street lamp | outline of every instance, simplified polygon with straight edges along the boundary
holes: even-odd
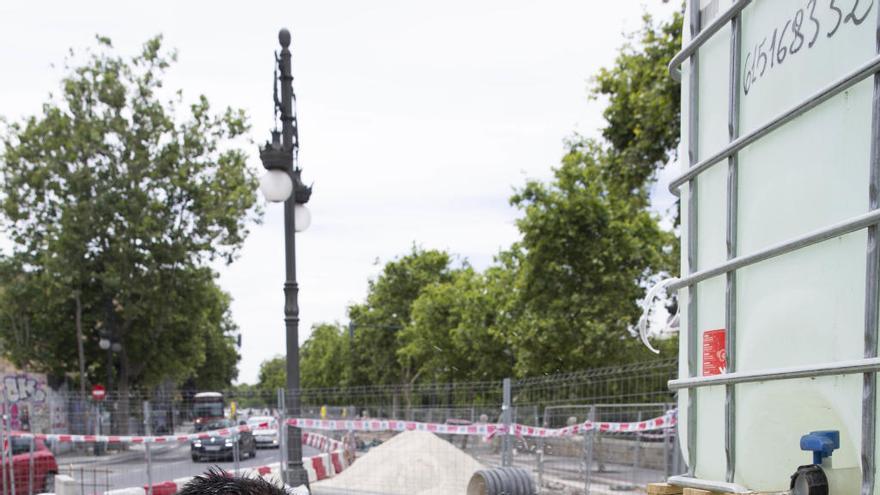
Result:
[[[260,159],[267,172],[260,182],[260,187],[267,200],[274,202],[284,202],[284,221],[286,280],[284,284],[285,303],[284,314],[286,333],[286,386],[288,393],[285,412],[287,417],[298,417],[300,413],[298,326],[299,322],[298,289],[296,278],[295,233],[305,230],[312,220],[305,206],[311,196],[311,188],[304,185],[301,179],[301,171],[297,160],[299,147],[297,121],[293,103],[295,99],[292,86],[291,53],[289,49],[291,36],[287,29],[281,29],[278,36],[282,48],[280,56],[277,60],[281,95],[279,100],[275,81],[275,110],[279,112],[282,125],[282,132],[272,131],[272,139],[260,151]],[[308,485],[308,476],[302,461],[301,433],[299,428],[289,427],[287,431],[287,467],[283,470],[285,483],[292,486]]]
[[[119,353],[122,349],[122,345],[118,342],[112,341],[109,333],[102,329],[100,332],[100,337],[98,345],[101,350],[106,351],[106,369],[107,373],[106,384],[106,389],[108,392],[112,390],[113,361],[113,353]],[[100,403],[95,403],[97,415],[96,420],[96,434],[101,434],[102,413]],[[102,455],[105,450],[105,446],[96,442],[94,451],[96,455]]]
[[[121,352],[121,344],[112,340],[112,336],[103,328],[99,330],[100,334],[98,345],[101,350],[106,351],[106,363],[107,373],[106,386],[109,391],[112,387],[113,353]]]
[[[113,364],[113,353],[119,353],[122,349],[122,343],[115,341],[113,341],[109,333],[102,330],[101,331],[98,345],[101,350],[106,351],[106,370],[107,374],[106,379],[106,387],[108,391],[112,389]]]

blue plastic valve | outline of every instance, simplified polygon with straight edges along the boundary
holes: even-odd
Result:
[[[825,431],[814,431],[801,437],[800,442],[800,446],[801,450],[813,452],[813,464],[820,465],[823,459],[832,455],[833,451],[840,447],[840,438],[839,431],[835,430],[829,430]]]

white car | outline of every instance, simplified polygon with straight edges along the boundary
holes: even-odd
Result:
[[[268,416],[255,416],[247,419],[247,424],[252,430],[253,435],[255,439],[257,448],[275,448],[279,447],[280,438],[277,421],[274,417]]]

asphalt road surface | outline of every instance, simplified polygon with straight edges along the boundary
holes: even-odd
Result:
[[[82,493],[91,493],[115,489],[147,485],[149,479],[156,483],[203,473],[214,465],[226,470],[233,470],[237,466],[232,461],[193,462],[190,456],[190,447],[187,443],[173,445],[151,446],[151,462],[148,476],[147,465],[143,451],[132,451],[95,458],[89,462],[65,463],[63,458],[58,459],[60,474],[69,474],[81,484]],[[279,449],[257,449],[257,456],[251,459],[244,459],[239,462],[239,468],[256,467],[278,462],[280,453]],[[316,449],[303,445],[303,457],[315,455],[321,453]]]

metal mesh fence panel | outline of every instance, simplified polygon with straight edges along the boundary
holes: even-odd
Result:
[[[612,492],[629,494],[642,493],[645,484],[663,479],[670,474],[674,433],[673,428],[649,432],[631,431],[609,431],[595,430],[568,437],[541,439],[538,447],[542,454],[541,464],[536,467],[543,486],[551,490],[562,491]],[[549,406],[544,410],[543,418],[547,427],[558,428],[588,421],[630,423],[661,416],[670,409],[670,404],[641,403],[637,404],[617,404]]]
[[[52,391],[41,406],[8,394],[0,408],[3,414],[0,430],[7,446],[0,461],[6,467],[0,493],[28,494],[54,490],[68,494],[101,493],[119,488],[141,487],[154,494],[171,493],[185,481],[215,465],[227,471],[277,477],[286,459],[284,401],[299,400],[302,418],[369,422],[398,421],[421,425],[426,431],[407,431],[345,428],[302,431],[312,439],[303,445],[304,464],[314,480],[312,493],[415,493],[426,490],[426,472],[431,473],[427,491],[439,495],[461,489],[474,470],[509,466],[528,470],[542,493],[638,493],[647,484],[684,471],[671,428],[643,432],[591,430],[546,439],[527,434],[456,434],[426,429],[449,425],[476,428],[509,424],[556,429],[592,422],[630,423],[665,415],[675,401],[665,386],[678,370],[676,360],[658,361],[510,381],[507,405],[502,381],[313,389],[298,391],[230,391],[201,393],[163,388],[152,393],[108,394],[102,402],[76,393]],[[323,439],[335,439],[333,456]],[[222,429],[225,434],[197,438]]]
[[[39,427],[48,423],[37,418],[32,421],[11,421],[13,409],[4,410],[2,432],[5,439],[12,432],[13,451],[3,455],[3,465],[13,465],[14,479],[7,477],[1,493],[44,493],[54,486],[65,493],[102,493],[110,490],[134,487],[152,487],[159,491],[168,490],[173,481],[187,479],[216,465],[225,470],[238,471],[280,463],[281,449],[279,391],[240,393],[234,391],[204,395],[181,391],[163,391],[148,395],[133,393],[123,397],[112,393],[100,402],[76,393],[56,394],[62,406],[52,412],[60,415],[65,428]],[[188,438],[198,433],[238,427],[249,424],[247,430],[203,439]],[[25,448],[30,444],[29,434],[39,434],[32,451]],[[146,439],[165,435],[151,442]]]

